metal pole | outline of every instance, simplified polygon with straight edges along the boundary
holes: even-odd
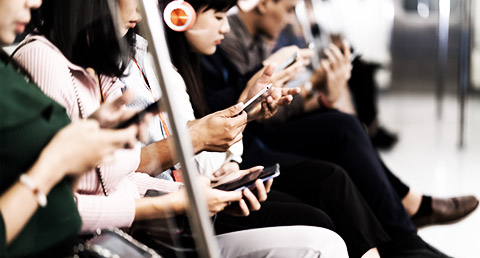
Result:
[[[439,120],[442,118],[443,108],[443,102],[445,86],[445,82],[448,54],[449,23],[450,15],[450,0],[439,0],[438,40],[437,66],[436,69],[436,91],[437,117]]]
[[[300,0],[297,4],[295,10],[297,19],[302,28],[302,31],[305,39],[308,44],[313,44],[313,49],[315,53],[312,57],[311,61],[312,63],[312,67],[317,70],[320,66],[319,51],[317,44],[315,44],[315,39],[312,33],[312,29],[308,17],[308,12],[306,8],[306,5],[304,0]]]
[[[164,32],[164,28],[156,1],[148,0],[141,0],[139,4],[144,21],[140,24],[150,45],[156,73],[158,77],[162,92],[162,97],[165,101],[175,143],[177,155],[182,165],[182,171],[188,196],[190,221],[195,238],[196,248],[200,257],[208,258],[210,257],[215,258],[220,256],[218,245],[214,236],[212,224],[209,215],[203,190],[197,182],[196,177],[199,173],[193,163],[193,158],[194,154],[190,136],[186,130],[185,124],[182,124],[175,111],[181,109],[176,105],[179,105],[170,98],[173,96],[173,87],[178,87],[171,74],[167,73],[164,68],[172,65],[170,58]]]
[[[460,42],[459,73],[458,98],[459,108],[459,140],[458,144],[459,148],[464,148],[465,128],[465,109],[466,99],[470,83],[470,68],[471,36],[471,0],[460,0],[461,24]]]

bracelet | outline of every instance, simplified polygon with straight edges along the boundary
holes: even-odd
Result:
[[[333,104],[329,102],[325,99],[325,97],[324,93],[320,93],[320,96],[317,98],[319,99],[321,104],[327,108],[332,109],[333,109]]]
[[[31,190],[35,196],[38,203],[41,208],[46,207],[47,203],[47,199],[44,193],[41,192],[38,188],[36,184],[28,175],[24,174],[23,173],[20,177],[20,182],[25,186]]]

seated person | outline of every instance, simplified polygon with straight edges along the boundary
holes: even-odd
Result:
[[[25,66],[41,89],[58,101],[66,108],[72,120],[79,120],[89,116],[93,109],[103,102],[110,102],[112,98],[121,94],[119,82],[111,77],[124,72],[121,61],[128,57],[130,53],[122,53],[115,37],[115,32],[107,1],[50,0],[45,2],[39,13],[38,23],[33,24],[39,35],[30,35],[22,42],[13,57]],[[140,160],[140,148],[137,144],[133,150],[117,152],[112,159],[104,163],[81,178],[76,195],[77,205],[83,222],[82,232],[92,232],[98,228],[117,227],[130,227],[134,221],[150,220],[170,216],[170,212],[177,214],[185,214],[188,204],[184,190],[177,190],[183,184],[154,178],[140,172],[135,172]],[[297,256],[313,249],[313,255],[318,252],[326,252],[346,258],[346,251],[342,240],[332,232],[325,229],[297,227],[285,227],[276,229],[263,229],[247,232],[235,233],[219,236],[222,254],[231,256],[241,253],[247,256],[249,253],[268,254],[279,257]],[[209,210],[212,215],[224,209],[231,202],[240,202],[243,196],[247,202],[257,203],[265,199],[267,190],[262,183],[256,185],[260,197],[258,201],[253,194],[245,197],[242,192],[222,191],[210,188],[208,183],[204,190]],[[256,246],[247,246],[237,240],[255,236],[266,239],[258,242]],[[142,198],[148,188],[172,193],[156,197]],[[284,254],[276,248],[278,243],[292,243],[292,250]],[[246,204],[233,211],[240,215],[250,213]],[[311,236],[319,234],[330,240],[323,243]],[[118,6],[120,10],[127,5],[133,1],[121,1]],[[289,233],[298,236],[303,232],[307,232],[302,238],[293,239]],[[126,32],[124,24],[120,24],[120,30]],[[64,16],[56,15],[58,10],[62,10]],[[89,17],[90,13],[97,13],[97,17]],[[328,243],[337,248],[329,250]],[[258,205],[252,205],[254,209],[259,209]]]
[[[70,251],[81,225],[81,220],[73,196],[73,192],[77,185],[77,178],[106,159],[110,159],[115,150],[135,145],[139,127],[134,126],[120,130],[101,129],[99,125],[112,117],[122,117],[133,113],[112,108],[113,103],[102,106],[102,114],[83,121],[71,123],[64,109],[54,101],[46,96],[25,78],[30,78],[28,73],[19,65],[8,57],[5,52],[0,51],[0,74],[2,79],[0,83],[0,155],[0,257],[47,256],[65,256]],[[0,14],[2,18],[0,25],[0,47],[13,43],[18,26],[17,21],[28,21],[31,8],[38,8],[40,2],[11,0],[0,2]],[[127,101],[123,98],[114,103]]]

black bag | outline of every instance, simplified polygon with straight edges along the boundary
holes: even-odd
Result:
[[[150,247],[163,256],[170,257],[174,256],[185,257],[196,257],[196,250],[193,236],[186,216],[181,215],[166,219],[157,219],[134,222],[129,233],[137,240]],[[154,190],[148,190],[145,195],[147,197],[153,197],[166,194],[162,192]]]
[[[128,258],[160,258],[161,256],[157,254],[154,250],[139,242],[132,238],[131,236],[119,229],[115,228],[112,229],[98,230],[93,238],[90,239],[85,242],[75,245],[73,249],[74,253],[74,257],[87,258],[111,257]]]

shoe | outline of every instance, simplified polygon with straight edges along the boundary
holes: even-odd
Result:
[[[379,253],[382,258],[451,258],[451,257],[443,253],[426,242],[422,239],[415,233],[414,233],[406,237],[398,240],[392,240],[384,244],[381,244],[378,248]]]
[[[384,128],[382,127],[378,127],[376,134],[370,137],[372,143],[376,148],[384,150],[388,150],[392,148],[396,143],[398,141],[398,137],[397,134],[388,131]]]
[[[415,226],[420,227],[437,224],[448,224],[457,222],[462,219],[464,219],[467,215],[471,213],[478,207],[479,201],[475,196],[461,196],[463,197],[443,198],[438,198],[432,197],[432,208],[433,212],[431,214],[416,218],[411,218]]]

